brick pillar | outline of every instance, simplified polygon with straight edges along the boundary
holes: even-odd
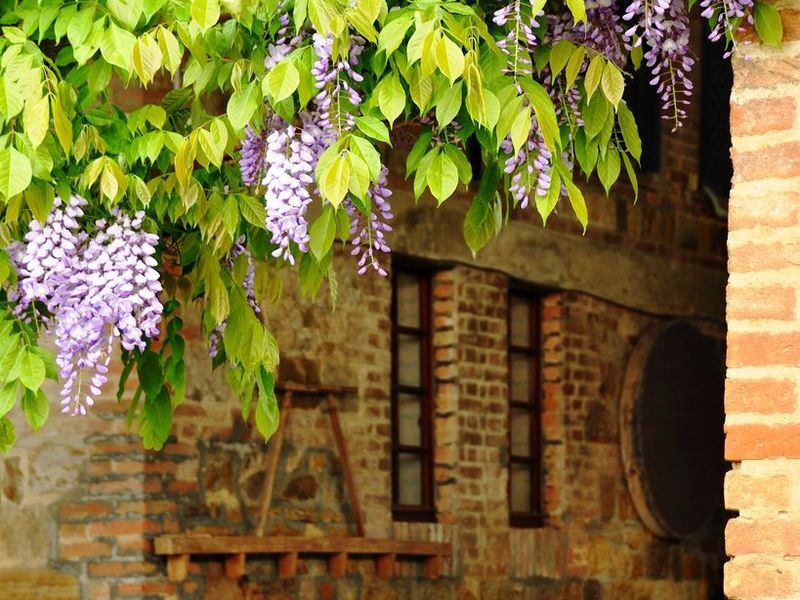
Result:
[[[726,506],[740,513],[726,527],[726,549],[731,558],[725,569],[725,592],[732,599],[771,598],[800,598],[800,404],[800,309],[797,302],[800,289],[800,0],[791,0],[782,12],[786,44],[779,50],[755,46],[744,49],[750,60],[734,60],[735,82],[731,102],[732,153],[735,173],[729,208],[728,369],[726,391],[726,458],[734,463],[724,482]]]

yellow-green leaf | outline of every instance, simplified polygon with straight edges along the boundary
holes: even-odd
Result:
[[[217,23],[220,15],[220,9],[218,0],[192,0],[191,15],[195,22],[204,30],[208,29]]]
[[[162,59],[162,54],[158,44],[151,36],[145,35],[138,39],[133,48],[132,60],[134,69],[142,82],[146,86],[151,82],[154,76],[161,67]]]
[[[603,70],[601,85],[604,93],[613,106],[617,107],[624,93],[625,84],[623,76],[618,67],[608,60]]]
[[[29,159],[23,154],[12,147],[8,147],[0,151],[0,193],[4,196],[6,201],[20,193],[26,189],[30,183],[32,178],[32,171]]]
[[[347,153],[339,153],[333,160],[324,176],[324,178],[320,185],[323,196],[335,206],[338,207],[343,200],[347,192],[350,176],[350,166]]]
[[[46,96],[30,97],[25,104],[22,117],[23,125],[27,136],[34,148],[38,147],[44,139],[49,128],[49,102]]]
[[[440,70],[450,81],[451,85],[461,76],[464,70],[464,57],[460,48],[447,36],[443,36],[438,42],[436,46],[436,63]]]

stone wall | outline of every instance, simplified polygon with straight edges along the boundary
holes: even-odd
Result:
[[[800,414],[797,401],[800,378],[800,328],[797,307],[800,255],[800,116],[800,3],[794,0],[782,11],[786,42],[781,50],[762,48],[749,50],[750,60],[737,60],[734,65],[735,83],[732,99],[732,127],[735,175],[730,204],[728,315],[728,377],[726,393],[726,457],[736,463],[726,477],[726,499],[728,507],[739,511],[739,516],[729,522],[726,532],[727,552],[734,557],[726,566],[725,590],[731,598],[800,598],[800,516],[798,500],[800,491]]]

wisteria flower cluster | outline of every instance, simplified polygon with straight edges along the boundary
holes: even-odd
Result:
[[[531,55],[538,43],[535,31],[540,27],[537,18],[544,16],[544,11],[540,10],[536,15],[532,14],[532,5],[521,0],[512,0],[509,4],[495,11],[492,21],[502,27],[510,24],[506,37],[498,41],[497,45],[508,58],[507,72],[513,75],[529,75],[533,73],[533,68]]]
[[[370,268],[374,269],[380,276],[387,277],[387,272],[380,262],[378,254],[389,254],[391,250],[387,242],[386,233],[393,231],[389,221],[393,218],[391,206],[388,200],[392,193],[387,186],[387,180],[388,170],[384,167],[381,171],[378,182],[373,185],[368,192],[368,198],[371,204],[369,212],[367,216],[357,209],[352,200],[348,200],[345,205],[351,220],[350,234],[353,247],[351,254],[358,258],[358,273],[363,274]]]
[[[752,11],[754,7],[754,0],[701,0],[700,5],[702,11],[701,15],[709,21],[711,28],[708,37],[713,43],[724,39],[728,47],[723,55],[727,58],[736,50],[736,33],[743,30],[741,24],[743,20],[750,24],[754,22]]]
[[[551,183],[551,177],[550,173],[552,169],[551,156],[540,131],[534,123],[527,140],[517,154],[514,154],[512,141],[507,138],[501,144],[502,150],[509,156],[506,160],[504,166],[504,172],[511,176],[509,192],[520,208],[527,208],[531,199],[534,195],[542,197],[548,194]]]
[[[73,196],[63,207],[60,197],[55,199],[54,207],[43,225],[33,220],[23,242],[12,245],[9,253],[18,271],[18,287],[12,293],[20,315],[29,315],[55,334],[58,365],[62,382],[61,397],[62,411],[86,415],[86,407],[93,405],[106,381],[115,337],[125,351],[144,350],[147,340],[158,336],[163,307],[158,297],[161,287],[155,254],[158,236],[142,231],[144,212],[138,213],[132,218],[114,209],[110,218],[96,220],[94,235],[88,236],[81,223],[87,201],[79,196]]]
[[[627,43],[631,48],[643,45],[645,62],[652,74],[651,85],[655,86],[660,97],[665,117],[673,121],[674,129],[680,127],[686,116],[685,105],[689,104],[689,98],[692,94],[693,86],[689,74],[695,62],[689,52],[689,34],[688,19],[683,2],[678,0],[635,0],[626,8],[623,19],[633,24],[623,33]]]

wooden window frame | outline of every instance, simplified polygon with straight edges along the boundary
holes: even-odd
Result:
[[[392,511],[394,521],[434,522],[436,518],[434,476],[434,430],[433,407],[434,384],[433,369],[432,269],[427,266],[396,261],[392,266],[391,335],[391,461]],[[400,385],[398,378],[398,337],[402,334],[419,336],[421,344],[421,386]],[[415,454],[420,456],[422,473],[421,488],[422,503],[418,505],[399,504],[399,458],[401,454]],[[398,325],[397,304],[398,278],[400,274],[411,275],[420,281],[419,310],[420,320],[418,328]],[[420,446],[415,446],[400,444],[399,417],[399,404],[398,397],[400,393],[414,394],[421,398],[420,417],[421,421]]]
[[[544,526],[543,485],[544,481],[541,391],[542,362],[541,357],[541,295],[513,285],[508,292],[508,420],[508,490],[509,526],[530,528]],[[529,511],[512,511],[512,488],[511,467],[515,464],[528,465],[530,474]],[[530,417],[530,428],[529,437],[530,447],[528,456],[514,455],[512,443],[512,409],[526,409]],[[526,356],[533,363],[530,370],[529,393],[529,401],[512,400],[512,358],[521,355]],[[512,303],[514,299],[524,299],[528,305],[529,342],[527,346],[515,346],[512,341]]]

